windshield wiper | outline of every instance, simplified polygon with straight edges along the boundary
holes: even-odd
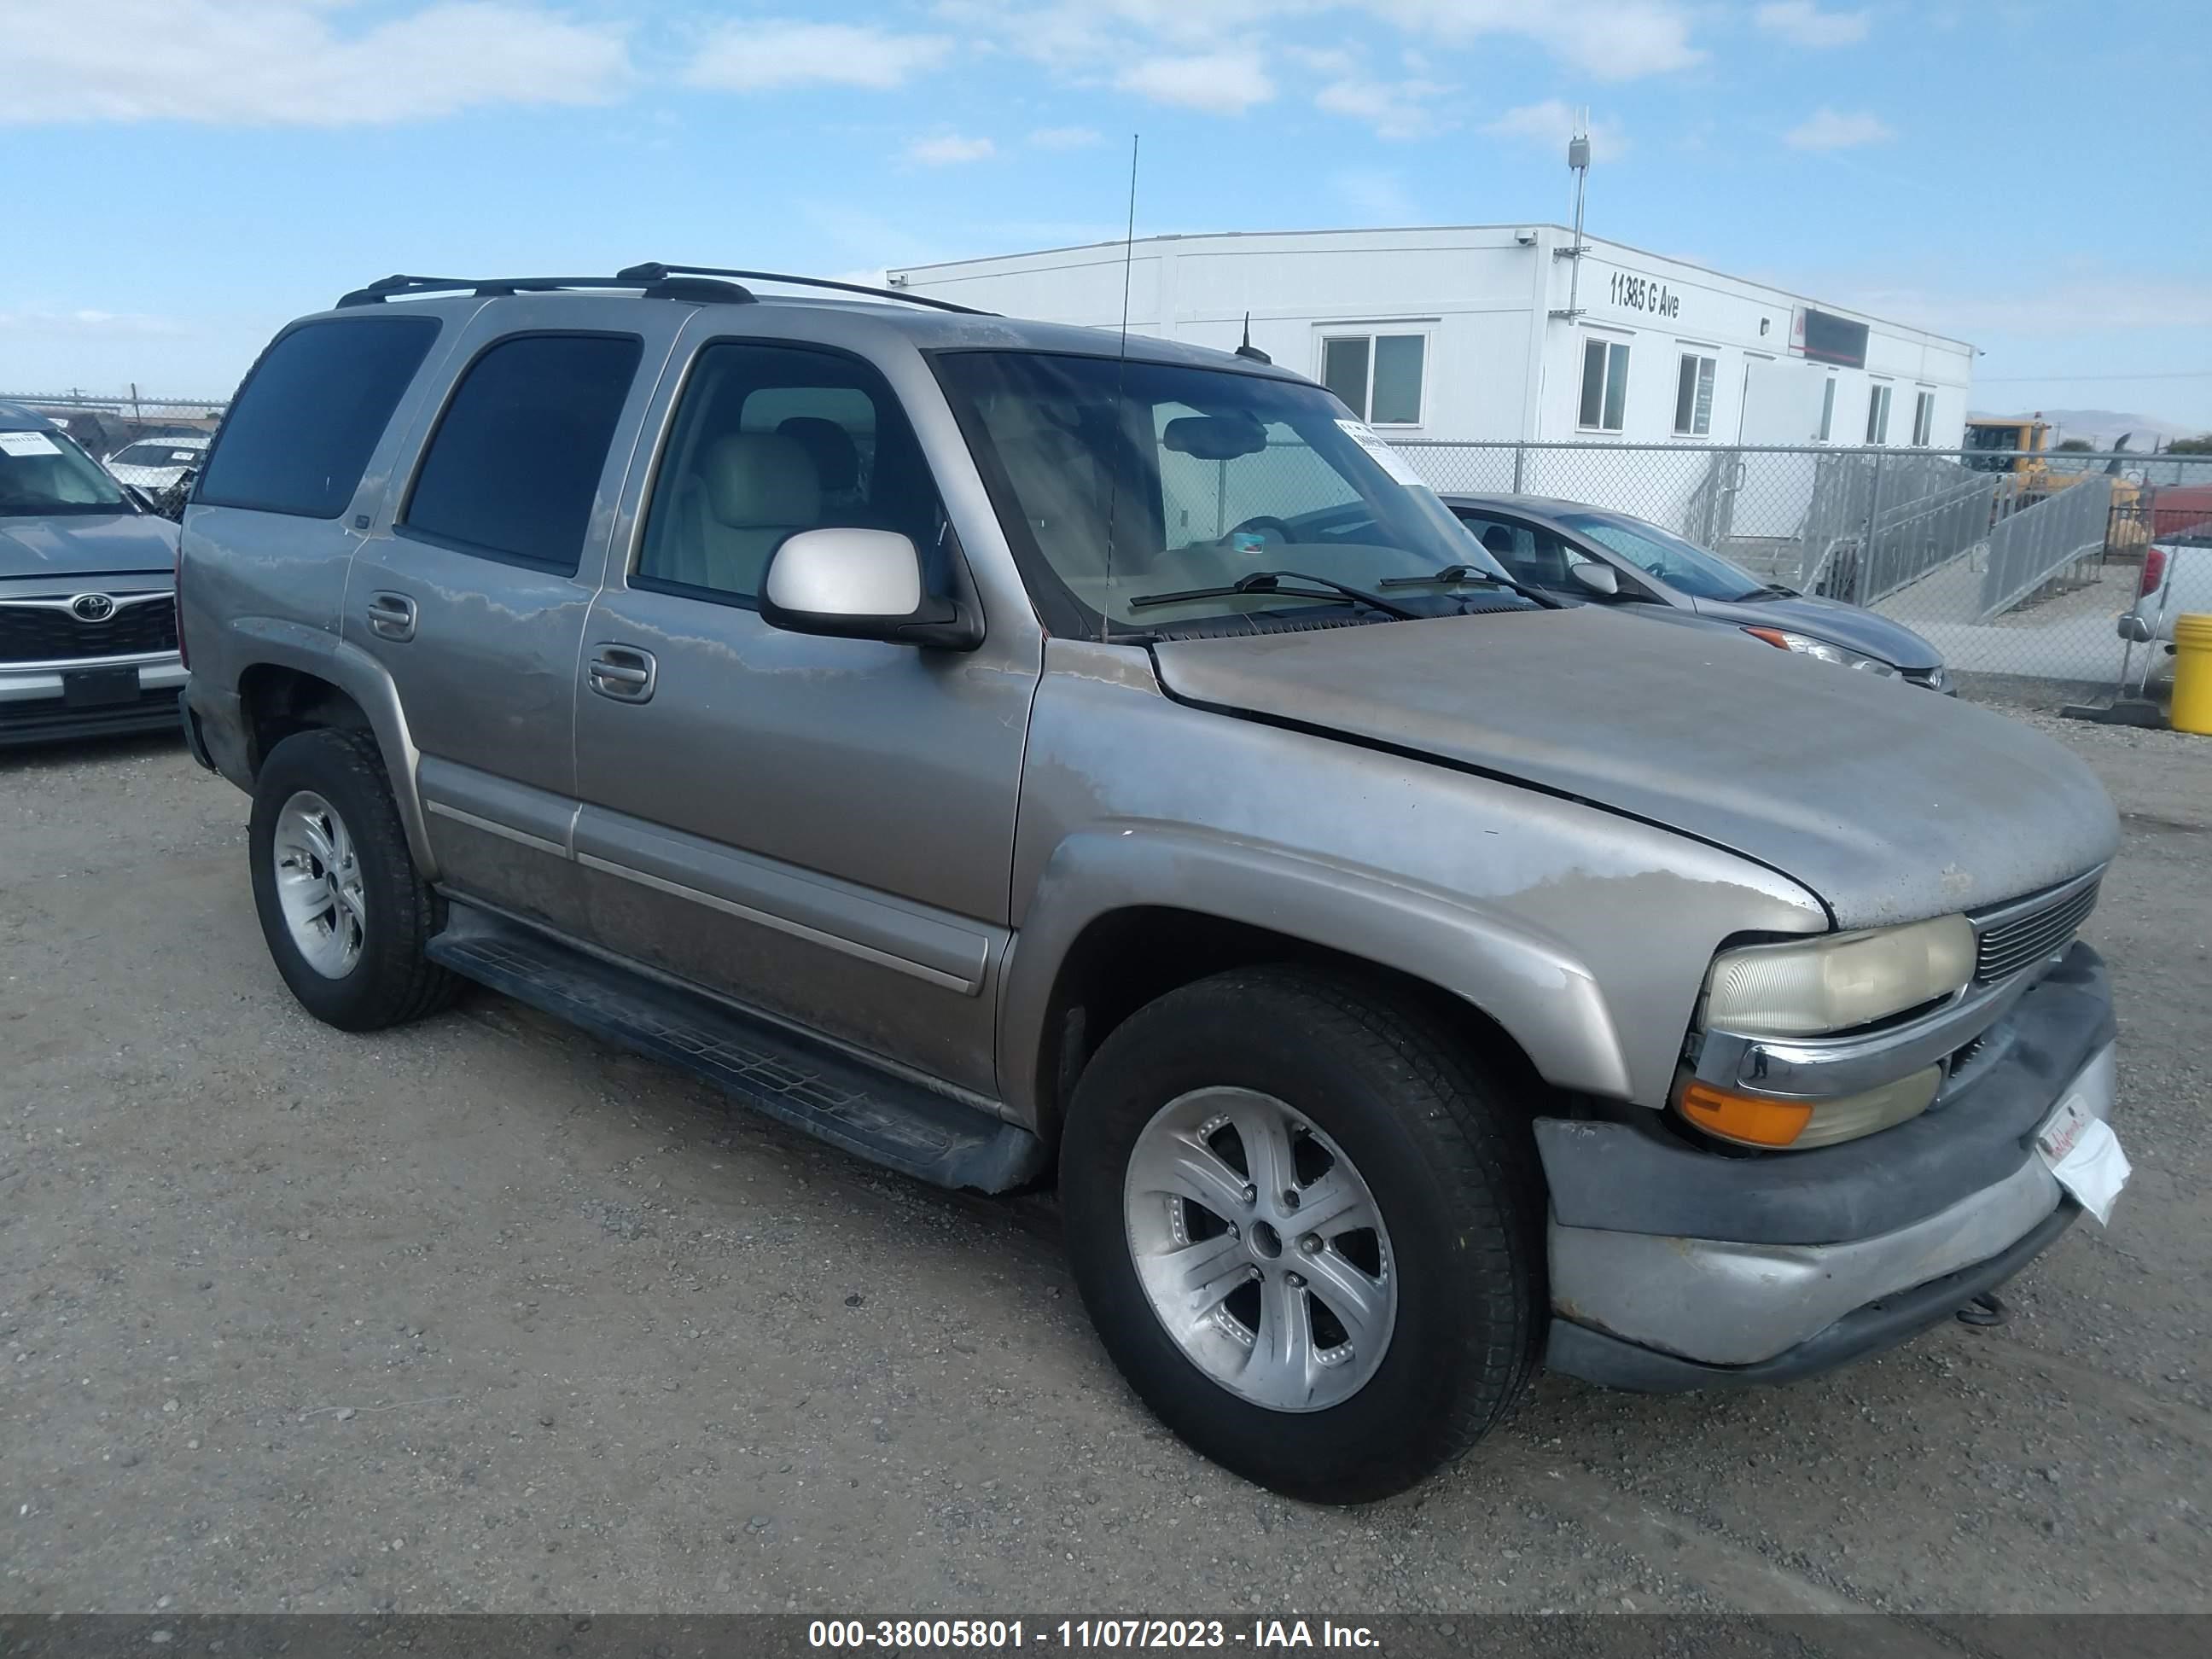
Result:
[[[1472,580],[1502,587],[1550,608],[1561,608],[1561,601],[1540,591],[1477,567],[1457,562],[1426,575],[1387,578],[1376,585],[1383,588],[1457,583]]]
[[[1294,571],[1258,571],[1247,574],[1231,584],[1137,596],[1127,602],[1131,610],[1188,601],[1252,594],[1279,594],[1285,597],[1323,599],[1340,595],[1400,619],[1416,619],[1419,612],[1334,579]],[[1305,590],[1285,586],[1285,582],[1309,584]]]
[[[1798,590],[1778,584],[1764,585],[1735,601],[1740,603],[1757,599],[1799,597]]]

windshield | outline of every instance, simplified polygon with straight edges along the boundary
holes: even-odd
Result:
[[[1766,585],[1728,561],[1649,523],[1588,513],[1560,514],[1558,521],[1579,535],[1606,548],[1656,580],[1690,597],[1723,601],[1741,600],[1766,592]]]
[[[197,465],[204,457],[204,451],[197,447],[179,447],[171,441],[134,442],[111,458],[111,464],[138,466],[158,467]]]
[[[1032,589],[1062,630],[1097,634],[1102,624],[1153,631],[1258,612],[1374,611],[1342,595],[1262,591],[1158,603],[1158,595],[1226,586],[1261,570],[1279,573],[1287,589],[1300,574],[1370,590],[1386,578],[1427,576],[1455,564],[1504,575],[1392,450],[1322,388],[1232,370],[1037,353],[957,351],[938,356],[939,374],[984,471]],[[1495,589],[1457,589],[1447,584],[1432,592],[1394,589],[1392,602],[1426,615],[1528,607],[1528,602]]]
[[[131,510],[117,482],[64,433],[37,430],[0,430],[0,516],[20,517],[106,513]]]

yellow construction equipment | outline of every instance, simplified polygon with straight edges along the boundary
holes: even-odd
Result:
[[[2141,549],[2148,539],[2141,511],[2141,486],[2119,474],[2117,459],[2092,471],[2053,469],[2048,447],[2052,427],[2038,415],[2022,417],[1973,417],[1966,422],[1964,465],[1975,471],[2010,474],[2014,483],[2009,499],[2001,499],[1996,508],[2000,514],[2020,510],[2100,473],[2111,477],[2112,491],[2106,549],[2113,552]],[[2128,439],[2123,436],[2118,446],[2124,449]]]

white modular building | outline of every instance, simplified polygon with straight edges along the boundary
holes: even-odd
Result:
[[[1319,380],[1391,441],[1875,446],[1954,449],[1962,443],[1974,349],[1966,343],[1615,243],[1553,225],[1174,235],[892,270],[890,283],[912,292],[1024,317],[1111,328],[1126,318],[1131,331],[1230,349],[1245,337],[1275,361]]]

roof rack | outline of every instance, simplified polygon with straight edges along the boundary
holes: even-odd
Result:
[[[946,301],[836,280],[757,270],[669,265],[650,261],[624,268],[611,276],[534,276],[497,278],[466,278],[400,275],[385,277],[343,295],[337,303],[341,309],[380,303],[388,299],[442,293],[471,293],[483,296],[570,290],[641,289],[643,296],[697,303],[750,303],[758,297],[732,277],[839,291],[969,315],[994,314]]]
[[[553,276],[492,278],[465,278],[392,275],[343,295],[337,303],[341,309],[383,302],[386,299],[439,293],[471,293],[486,297],[526,292],[644,289],[644,296],[701,303],[746,303],[755,300],[753,294],[736,283],[643,275],[642,267],[612,276]]]
[[[624,268],[617,273],[617,278],[656,283],[679,277],[730,278],[829,289],[912,304],[966,315],[993,315],[997,314],[964,305],[898,290],[829,279],[760,270],[670,264],[649,262]]]

